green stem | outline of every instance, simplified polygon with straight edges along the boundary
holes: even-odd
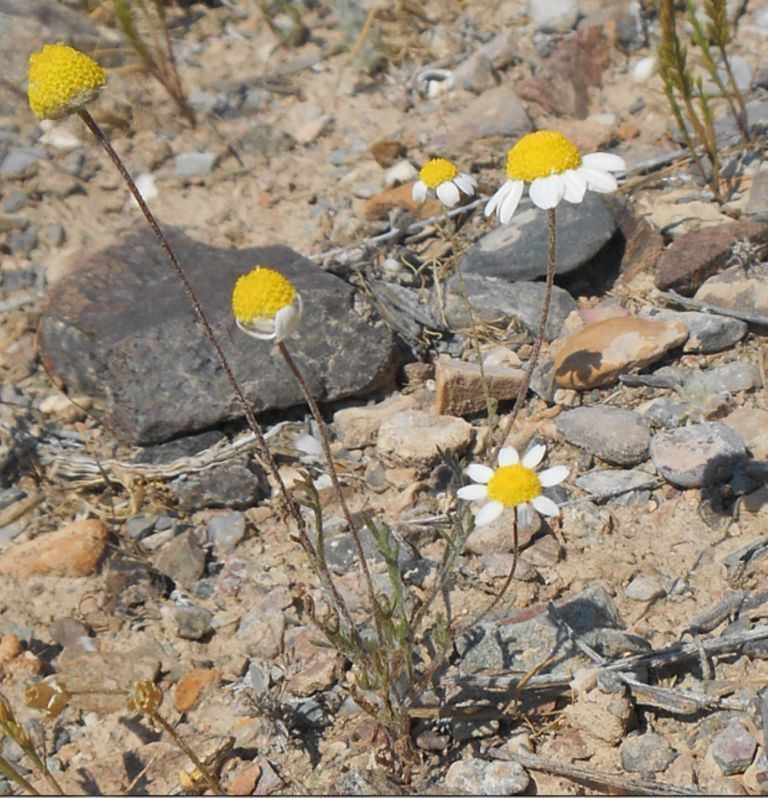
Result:
[[[544,297],[538,330],[527,368],[517,394],[513,408],[506,422],[502,433],[491,456],[491,461],[495,462],[502,447],[507,439],[517,415],[525,400],[533,372],[536,366],[545,336],[553,289],[556,266],[556,208],[547,209],[548,237],[548,245],[547,268]]]
[[[246,398],[223,351],[184,269],[179,262],[165,236],[119,156],[104,133],[87,110],[79,109],[78,114],[104,149],[125,182],[167,257],[199,319],[208,340],[220,362],[231,388],[242,408],[248,425],[254,433],[260,453],[297,527],[300,542],[313,563],[318,562],[303,518],[297,505],[288,491],[249,402]],[[355,627],[348,609],[333,581],[329,570],[317,572],[324,586],[331,596],[338,610],[353,631]]]

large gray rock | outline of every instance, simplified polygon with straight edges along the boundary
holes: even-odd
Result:
[[[507,225],[499,225],[480,239],[460,262],[465,275],[477,275],[497,277],[508,282],[537,279],[546,275],[548,243],[548,226],[546,213],[525,200]],[[612,238],[616,230],[616,223],[608,207],[599,194],[588,192],[581,204],[562,203],[557,207],[556,222],[556,273],[562,276],[574,272],[594,258]]]
[[[76,272],[52,286],[40,326],[40,348],[46,366],[70,392],[94,396],[94,413],[121,438],[133,444],[153,444],[243,416],[220,365],[178,281],[153,235],[142,226],[118,244],[96,254]],[[272,342],[255,340],[236,329],[231,311],[231,292],[237,277],[259,264],[278,269],[293,282],[305,301],[301,331],[286,343],[319,402],[367,393],[390,379],[393,360],[393,336],[388,327],[359,308],[354,290],[341,280],[320,270],[299,254],[284,246],[243,249],[219,249],[193,241],[177,230],[165,230],[198,295],[222,347],[255,412],[286,408],[302,403],[302,394]]]

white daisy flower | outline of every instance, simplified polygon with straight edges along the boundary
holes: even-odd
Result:
[[[498,458],[498,467],[495,471],[487,466],[475,463],[468,466],[464,472],[476,483],[465,486],[456,491],[459,498],[469,501],[488,500],[475,514],[475,524],[480,526],[490,523],[500,516],[505,508],[516,507],[518,526],[523,527],[532,526],[532,514],[534,510],[545,516],[558,516],[560,511],[556,503],[541,493],[543,489],[560,483],[567,478],[570,469],[559,464],[537,474],[536,469],[547,451],[545,445],[537,445],[528,450],[521,460],[516,449],[512,446],[501,448]]]
[[[541,130],[522,137],[508,153],[506,169],[507,180],[492,196],[485,209],[485,217],[495,212],[502,224],[508,223],[518,206],[526,184],[530,184],[529,195],[535,205],[543,209],[554,209],[563,199],[572,203],[580,203],[583,199],[587,189],[601,193],[615,192],[618,184],[612,173],[626,171],[626,164],[622,158],[614,154],[599,152],[582,156],[575,144],[557,131]]]
[[[445,159],[435,158],[426,163],[419,172],[419,180],[413,185],[412,194],[414,200],[424,202],[427,198],[430,191],[434,191],[438,199],[446,206],[450,208],[456,205],[459,201],[462,193],[468,196],[474,196],[477,185],[475,178],[465,173],[461,173],[453,163]]]
[[[298,330],[303,308],[301,297],[291,282],[277,271],[263,266],[257,266],[250,272],[238,278],[233,291],[232,306],[236,322],[240,329],[253,337],[264,340],[274,340],[281,342]]]

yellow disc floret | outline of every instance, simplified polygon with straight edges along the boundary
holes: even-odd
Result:
[[[31,54],[29,58],[28,83],[28,98],[31,109],[39,119],[49,118],[56,119],[65,116],[78,110],[95,98],[106,81],[106,73],[97,62],[77,50],[62,43],[43,45],[42,50]]]
[[[580,167],[582,162],[581,155],[577,147],[568,139],[560,133],[555,131],[542,130],[523,136],[508,153],[506,172],[508,180],[521,180],[529,183],[536,179],[546,177]]]
[[[278,311],[292,303],[296,296],[296,290],[290,281],[280,273],[267,267],[258,266],[249,273],[238,278],[233,291],[232,300],[232,308],[236,319],[243,324],[248,324],[257,320],[273,318]]]
[[[487,485],[488,497],[499,502],[506,507],[511,507],[528,502],[540,495],[542,491],[540,480],[534,471],[518,463],[513,465],[499,467],[489,481]]]
[[[426,163],[421,169],[419,173],[419,179],[429,188],[434,190],[443,183],[454,179],[459,173],[455,165],[446,159],[439,158],[435,158]]]

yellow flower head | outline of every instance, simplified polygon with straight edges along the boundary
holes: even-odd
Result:
[[[461,173],[453,163],[443,158],[434,158],[427,162],[421,169],[419,173],[419,179],[413,186],[412,195],[415,200],[421,202],[425,201],[430,191],[435,193],[438,199],[447,207],[452,207],[458,203],[462,193],[471,197],[475,192],[477,180],[469,174]]]
[[[573,143],[559,132],[546,130],[541,130],[522,137],[508,153],[506,171],[508,180],[521,180],[529,183],[537,179],[564,172],[570,169],[576,169],[581,166],[582,160],[579,150]]]
[[[301,298],[292,283],[280,273],[267,267],[257,266],[250,272],[237,279],[232,296],[232,308],[238,326],[244,331],[257,338],[283,340],[298,329],[302,308]]]
[[[582,156],[576,145],[557,131],[542,130],[523,136],[508,153],[506,169],[507,180],[492,196],[485,209],[486,216],[496,213],[503,224],[509,222],[518,206],[527,184],[531,201],[539,208],[550,210],[556,207],[563,199],[571,203],[582,203],[587,190],[608,193],[616,190],[617,182],[612,172],[626,171],[626,165],[620,156],[610,153],[593,153]]]
[[[106,81],[106,73],[99,64],[86,55],[60,42],[55,44],[44,45],[41,51],[30,54],[29,60],[28,81],[28,98],[31,109],[39,119],[57,119],[77,111],[96,97]]]
[[[537,473],[537,469],[545,454],[545,446],[538,445],[531,448],[521,459],[515,447],[503,447],[499,453],[497,470],[478,463],[470,464],[464,472],[475,482],[456,491],[459,498],[470,501],[487,500],[475,515],[475,523],[479,526],[495,521],[506,508],[516,508],[518,522],[523,528],[531,525],[533,511],[549,516],[559,515],[559,508],[551,499],[543,495],[543,489],[559,484],[568,476],[568,469],[564,466],[556,466]]]
[[[452,180],[459,174],[457,167],[448,160],[441,158],[434,158],[425,164],[421,169],[419,173],[420,180],[430,189],[435,190],[441,183]]]

